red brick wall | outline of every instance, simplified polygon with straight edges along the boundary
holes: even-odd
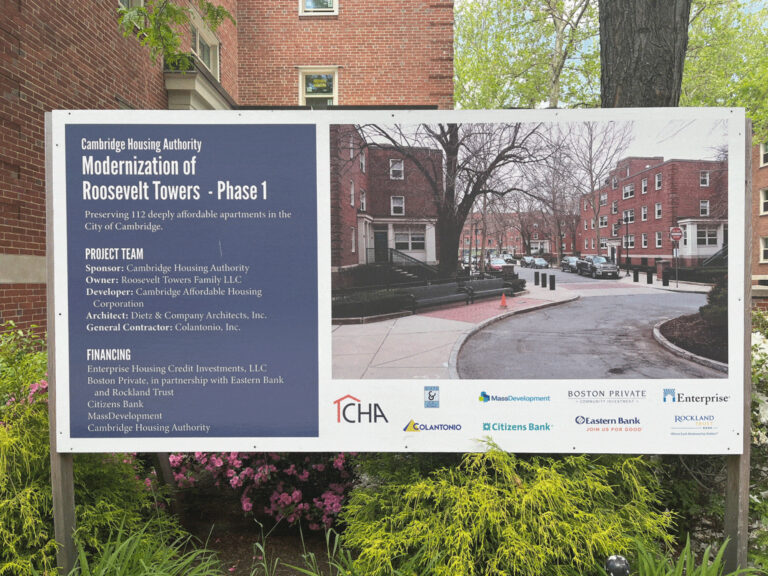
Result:
[[[331,235],[332,267],[349,266],[358,264],[360,246],[355,243],[355,252],[352,252],[352,228],[358,229],[357,212],[360,205],[360,192],[365,189],[368,201],[370,197],[367,172],[363,173],[360,167],[360,155],[364,153],[367,162],[368,152],[360,135],[353,126],[331,126],[331,151],[333,149],[331,171]],[[355,206],[351,205],[350,182],[355,182]],[[350,158],[349,141],[351,136],[353,143],[352,158]]]
[[[116,17],[117,0],[86,0],[75,2],[60,0],[5,0],[0,3],[0,253],[44,256],[45,252],[45,169],[44,112],[56,109],[115,109],[123,103],[136,108],[165,108],[167,103],[160,64],[151,64],[147,51],[134,40],[125,38],[119,32]],[[2,318],[17,321],[22,327],[34,323],[45,327],[45,285],[0,284],[0,311]]]
[[[297,105],[299,101],[299,66],[338,66],[338,104],[343,105],[437,105],[441,108],[453,108],[453,0],[339,0],[339,14],[332,16],[299,16],[297,0],[263,1],[239,2],[237,14],[240,56],[239,102],[244,105]]]
[[[437,218],[437,209],[433,190],[427,179],[410,158],[406,157],[392,149],[369,148],[369,185],[371,189],[368,194],[368,210],[374,218],[398,218],[391,214],[391,196],[404,196],[405,214],[401,218],[405,221],[416,218]],[[414,149],[410,152],[423,166],[436,166],[436,175],[441,176],[442,158],[438,150]],[[404,159],[404,178],[400,180],[390,179],[390,159]],[[437,180],[439,189],[441,180]]]
[[[761,161],[760,152],[760,145],[757,145],[752,148],[752,219],[752,276],[764,276],[768,277],[768,263],[760,263],[760,258],[762,253],[761,238],[768,237],[768,214],[761,216],[761,209],[762,205],[761,196],[761,190],[768,189],[768,165],[760,166]],[[758,279],[754,278],[753,284],[757,283]]]

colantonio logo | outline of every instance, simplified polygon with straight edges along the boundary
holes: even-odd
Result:
[[[365,422],[374,424],[379,422],[380,420],[388,423],[388,420],[382,409],[378,403],[373,403],[363,404],[361,400],[349,394],[338,399],[333,402],[337,410],[337,423],[345,422],[350,423],[361,423]]]
[[[413,419],[402,429],[406,432],[438,431],[458,431],[462,429],[461,424],[431,424],[417,423]]]
[[[575,423],[581,425],[639,425],[640,421],[638,417],[628,418],[619,417],[617,418],[592,418],[579,415],[575,419]]]

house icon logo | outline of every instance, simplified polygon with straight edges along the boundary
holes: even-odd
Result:
[[[669,398],[671,402],[676,402],[676,398],[675,389],[669,388],[663,390],[663,402],[666,403]]]

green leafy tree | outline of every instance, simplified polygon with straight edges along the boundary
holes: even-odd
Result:
[[[681,106],[742,106],[746,108],[748,117],[752,119],[757,138],[761,141],[768,139],[768,67],[763,63],[768,50],[768,2],[764,0],[697,0],[693,6],[681,97]]]
[[[458,106],[468,109],[518,107],[536,107],[544,103],[550,107],[594,105],[597,101],[599,89],[599,59],[595,3],[588,0],[538,0],[534,2],[523,0],[463,0],[456,3],[455,61],[455,100]]]
[[[191,10],[197,9],[204,22],[214,31],[226,20],[235,21],[231,14],[224,8],[205,0],[194,0],[195,9],[187,5],[180,5],[170,0],[146,0],[143,4],[126,8],[122,7],[118,9],[120,27],[126,37],[133,36],[144,46],[148,48],[153,62],[162,57],[166,66],[175,70],[189,70],[193,65],[193,57],[182,49],[182,39],[190,24]]]

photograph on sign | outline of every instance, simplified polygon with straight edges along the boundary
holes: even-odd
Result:
[[[485,449],[489,440],[507,450],[526,452],[737,453],[740,449],[744,333],[742,304],[744,245],[727,239],[744,237],[744,112],[692,109],[668,111],[605,110],[575,111],[248,111],[187,114],[163,111],[56,111],[50,118],[51,211],[54,371],[58,451],[298,450],[469,451]],[[321,94],[334,88],[321,77],[307,79],[306,90]]]

